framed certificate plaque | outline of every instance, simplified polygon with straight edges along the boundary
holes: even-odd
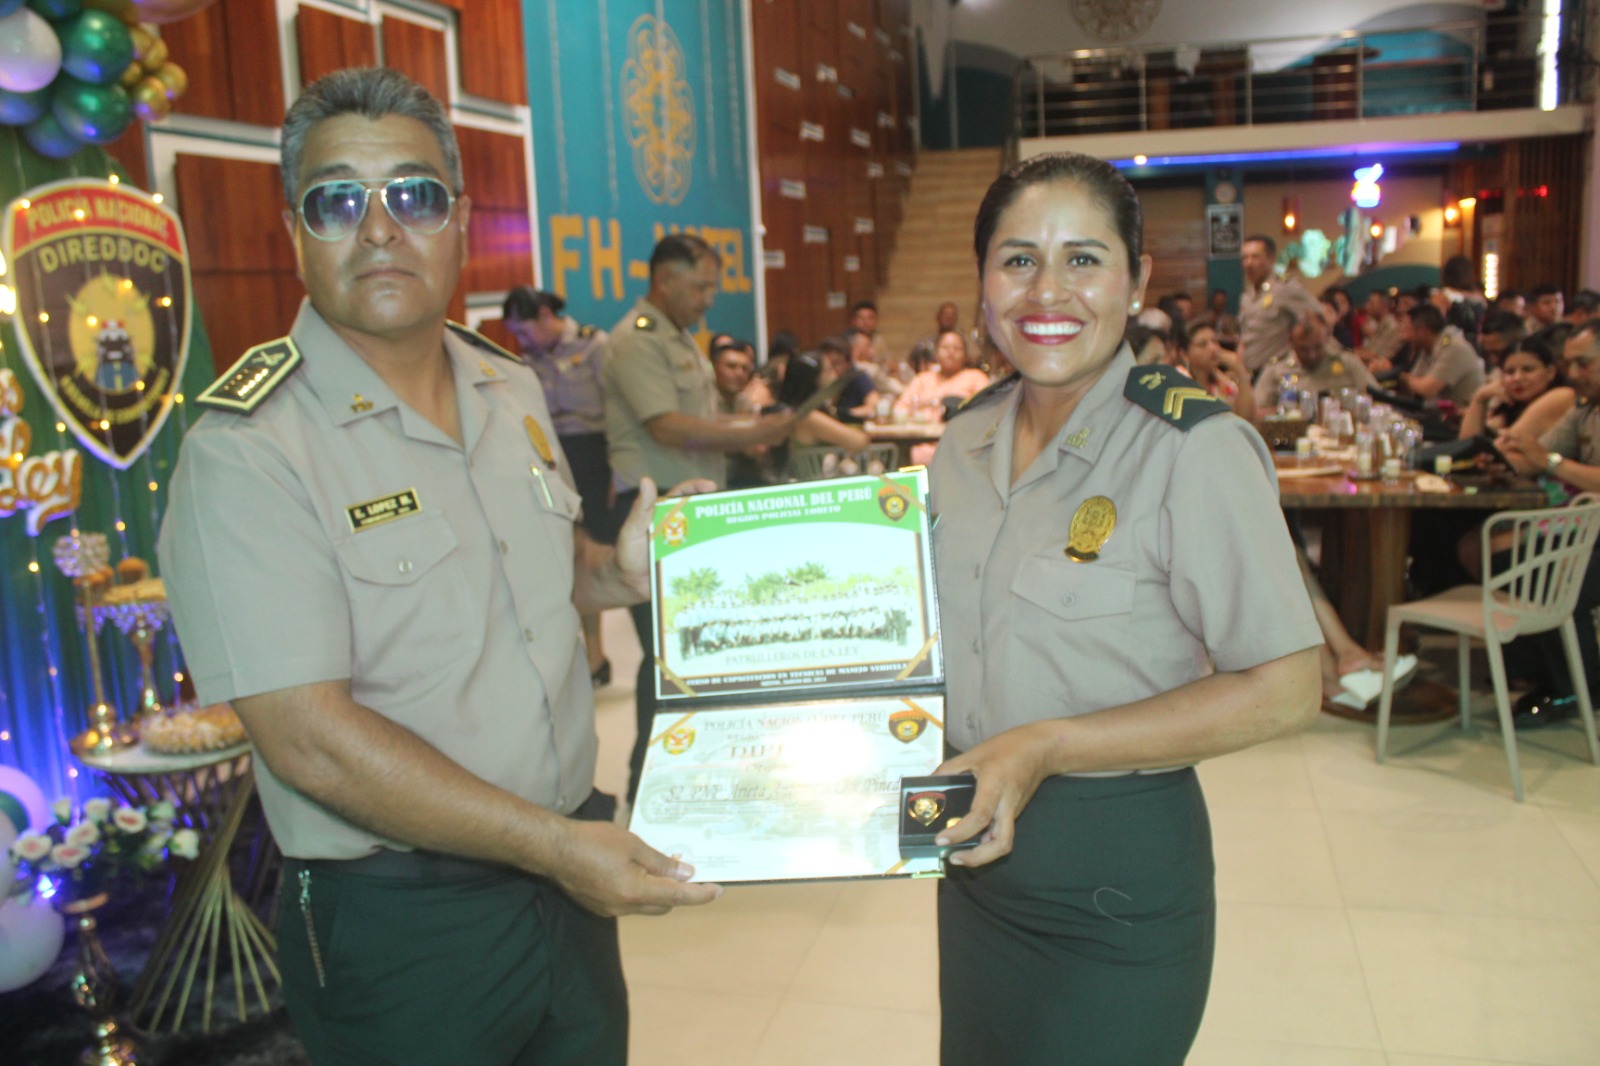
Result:
[[[657,503],[651,542],[653,649],[658,707],[631,821],[631,829],[658,850],[681,857],[696,868],[696,881],[741,882],[931,875],[941,872],[940,856],[902,851],[902,779],[928,776],[943,761],[943,677],[924,470],[917,468],[893,474],[819,481],[664,500]]]

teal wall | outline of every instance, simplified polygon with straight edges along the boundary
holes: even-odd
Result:
[[[757,329],[756,254],[751,215],[752,150],[746,126],[742,4],[737,0],[602,0],[580,4],[564,0],[524,0],[524,22],[533,134],[540,286],[563,293],[575,318],[609,329],[647,288],[649,254],[661,234],[683,231],[697,232],[723,253],[722,287],[705,327],[754,339]]]

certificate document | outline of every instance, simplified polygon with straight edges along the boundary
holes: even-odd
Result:
[[[817,481],[662,500],[656,506],[652,539],[652,595],[657,696],[664,701],[778,698],[889,687],[925,686],[943,679],[930,548],[925,471],[917,469],[892,474]]]
[[[680,709],[658,712],[629,829],[658,850],[694,865],[696,881],[720,883],[900,876],[939,872],[939,858],[902,859],[899,850],[901,778],[928,775],[942,762],[944,697],[937,695],[910,695],[693,710]]]

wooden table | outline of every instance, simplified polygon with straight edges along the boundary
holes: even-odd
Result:
[[[941,439],[945,429],[945,422],[878,423],[870,421],[863,424],[862,428],[875,443],[895,443],[898,450],[898,466],[903,467],[910,464],[910,453],[913,446],[919,443],[936,442]]]
[[[1343,473],[1301,478],[1283,474],[1300,466],[1293,456],[1279,456],[1276,461],[1280,471],[1280,502],[1285,511],[1324,512],[1321,569],[1325,579],[1325,589],[1352,637],[1374,652],[1382,652],[1388,607],[1404,601],[1405,577],[1413,514],[1418,509],[1467,509],[1485,512],[1546,507],[1548,497],[1533,480],[1513,479],[1495,482],[1449,478],[1449,493],[1420,492],[1409,474],[1393,484],[1381,480],[1355,481]],[[1396,720],[1422,721],[1446,719],[1456,713],[1455,693],[1441,685],[1413,685],[1403,691],[1395,709]],[[1455,544],[1440,544],[1437,550],[1455,552]],[[1362,721],[1375,717],[1362,713]]]

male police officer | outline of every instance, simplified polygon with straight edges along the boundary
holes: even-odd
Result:
[[[308,298],[289,337],[254,349],[199,399],[212,409],[185,438],[159,552],[190,669],[203,702],[233,701],[258,751],[257,785],[286,864],[277,931],[286,1005],[315,1063],[624,1063],[628,1015],[613,916],[710,901],[719,891],[607,820],[589,820],[596,741],[576,608],[633,603],[643,594],[650,487],[604,565],[574,573],[573,525],[580,511],[535,374],[444,316],[465,256],[469,200],[461,194],[460,157],[447,114],[425,90],[391,69],[337,71],[308,88],[289,111],[282,134],[286,216]]]
[[[712,306],[719,281],[721,256],[692,233],[663,236],[651,254],[649,291],[612,330],[603,363],[607,439],[618,492],[616,508],[629,507],[642,480],[649,477],[664,485],[692,478],[708,479],[721,488],[727,483],[727,452],[782,442],[793,427],[791,415],[765,415],[752,420],[718,421],[715,383],[710,365],[689,332]],[[643,652],[637,680],[636,711],[638,734],[631,758],[630,800],[636,792],[655,710],[653,671],[656,654],[648,603],[633,607],[633,619]]]

